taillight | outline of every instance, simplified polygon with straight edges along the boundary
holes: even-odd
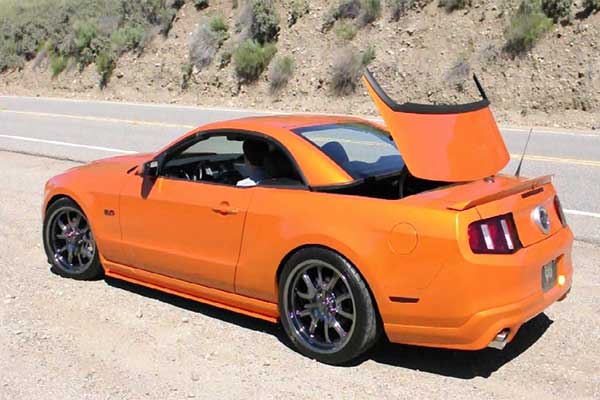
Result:
[[[567,221],[561,204],[558,196],[556,195],[554,198],[554,206],[557,213],[559,217],[561,223],[563,227],[567,227]]]
[[[474,222],[469,225],[468,230],[469,243],[473,252],[479,254],[485,253],[494,254],[511,254],[521,248],[521,244],[516,229],[512,214],[507,214]]]

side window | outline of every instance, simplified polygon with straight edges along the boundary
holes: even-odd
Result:
[[[225,136],[213,136],[203,140],[201,140],[193,144],[184,150],[180,155],[185,156],[191,154],[233,154],[242,155],[243,151],[242,146],[244,142],[237,140],[230,140]]]
[[[166,177],[185,180],[210,182],[235,186],[294,186],[303,185],[302,180],[295,166],[287,155],[274,143],[259,137],[237,133],[229,135],[223,134],[200,137],[196,140],[168,155],[162,168],[161,174]]]

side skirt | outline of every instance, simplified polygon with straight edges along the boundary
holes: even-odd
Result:
[[[199,302],[275,323],[279,321],[279,315],[277,305],[269,302],[211,288],[135,268],[130,267],[102,259],[106,275],[115,278]]]

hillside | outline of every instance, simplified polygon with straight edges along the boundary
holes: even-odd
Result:
[[[323,24],[332,7],[340,2],[306,1],[309,11],[289,27],[288,20],[293,1],[276,1],[280,30],[275,43],[278,57],[289,56],[293,59],[293,73],[288,84],[276,92],[271,89],[269,68],[261,73],[255,82],[241,82],[233,61],[226,65],[224,54],[233,50],[243,33],[237,33],[234,27],[245,7],[242,0],[234,9],[232,0],[208,0],[208,7],[198,9],[188,0],[176,12],[172,27],[166,36],[159,34],[152,35],[141,51],[125,51],[120,55],[105,88],[100,89],[97,71],[93,64],[79,68],[68,67],[54,78],[49,60],[29,59],[21,67],[6,68],[0,76],[0,93],[10,95],[54,96],[266,109],[271,110],[372,114],[376,112],[361,83],[341,96],[332,89],[332,70],[347,57],[349,47],[362,57],[365,51],[374,51],[374,57],[369,66],[390,95],[399,102],[406,101],[431,103],[462,102],[474,99],[477,93],[470,77],[473,72],[477,73],[493,103],[493,109],[500,122],[517,125],[557,126],[600,130],[600,13],[584,12],[583,1],[574,1],[569,17],[562,18],[549,27],[532,49],[516,54],[507,51],[505,31],[519,5],[518,1],[494,1],[474,0],[463,9],[449,11],[436,1],[417,2],[395,21],[388,1],[383,3],[381,16],[346,35],[341,29],[349,28],[346,21],[338,20],[332,29],[323,33]],[[189,58],[189,43],[198,24],[215,15],[220,15],[229,28],[226,40],[221,43],[212,61],[201,68],[193,67],[187,88],[181,89]]]

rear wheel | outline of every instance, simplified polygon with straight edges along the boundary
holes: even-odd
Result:
[[[306,248],[295,253],[284,265],[279,284],[279,305],[282,324],[290,340],[300,352],[319,361],[330,364],[345,364],[361,356],[375,344],[379,330],[375,307],[366,284],[356,269],[345,259],[336,253],[322,248]]]
[[[80,280],[96,279],[102,276],[103,270],[100,263],[96,245],[89,221],[79,206],[69,198],[62,198],[51,205],[46,212],[44,220],[43,233],[44,248],[53,271],[62,276]]]

